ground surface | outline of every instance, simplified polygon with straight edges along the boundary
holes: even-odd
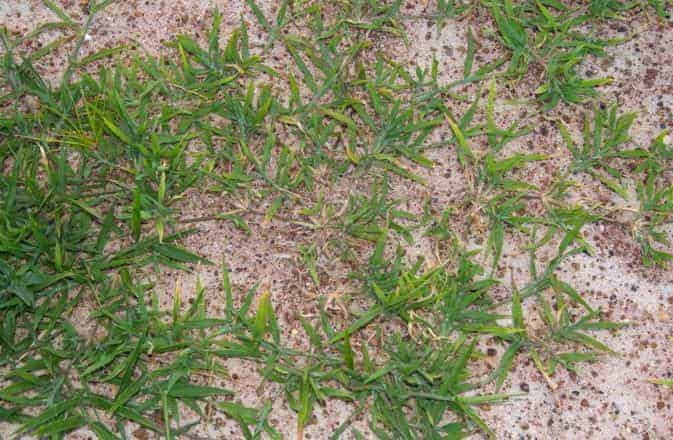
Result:
[[[663,439],[673,437],[673,391],[647,382],[648,377],[673,377],[673,269],[644,266],[628,226],[604,222],[587,225],[583,234],[596,253],[592,256],[581,254],[566,259],[558,270],[559,278],[574,286],[596,309],[600,309],[608,319],[633,324],[599,338],[616,352],[593,363],[580,363],[575,374],[561,369],[546,380],[527,355],[518,356],[500,392],[517,395],[510,401],[481,408],[481,415],[500,439]],[[293,347],[305,349],[307,343],[295,314],[316,317],[318,298],[339,298],[355,290],[347,264],[325,257],[319,260],[320,287],[316,287],[303,265],[298,245],[327,242],[320,234],[283,219],[264,220],[265,201],[261,203],[258,214],[245,214],[252,234],[248,236],[228,222],[210,220],[198,223],[199,232],[184,239],[181,244],[213,261],[227,260],[232,283],[238,296],[257,281],[270,292],[285,340]],[[605,102],[619,101],[621,112],[634,111],[638,114],[631,131],[634,144],[646,146],[663,129],[673,127],[673,25],[642,15],[628,15],[618,27],[603,31],[617,36],[632,32],[634,38],[608,50],[608,57],[584,61],[578,70],[589,76],[612,77],[615,81],[600,89]],[[84,55],[103,48],[133,42],[151,54],[165,53],[164,44],[177,34],[188,34],[204,40],[215,7],[222,13],[222,42],[239,25],[241,16],[249,25],[252,48],[266,40],[246,2],[181,0],[157,2],[129,1],[112,4],[93,21],[82,49]],[[450,19],[441,26],[424,18],[402,20],[409,42],[386,37],[371,39],[374,46],[403,65],[430,66],[434,55],[439,63],[439,82],[461,80],[468,27],[472,27],[479,48],[474,65],[482,65],[499,56],[504,50],[488,36],[494,31],[492,21],[478,15],[462,19]],[[534,89],[526,79],[499,83],[496,113],[499,126],[523,115],[533,131],[506,146],[513,151],[545,153],[554,158],[544,164],[550,171],[568,162],[553,121],[560,118],[578,134],[583,116],[592,107],[560,105],[550,114],[536,114],[529,106]],[[437,207],[456,205],[466,190],[466,177],[461,174],[454,149],[436,149],[427,154],[436,164],[430,169],[412,168],[428,182],[423,186],[397,176],[391,177],[391,197],[401,200],[403,208],[420,216],[427,198]],[[263,382],[257,368],[245,361],[227,360],[228,378],[217,384],[236,391],[235,401],[254,407],[269,400],[274,405],[270,422],[289,439],[296,435],[296,417],[282,397],[282,386]],[[186,298],[192,297],[197,276],[205,288],[208,309],[218,314],[224,308],[219,266],[196,267],[193,273],[164,269],[146,274],[157,282],[160,304],[169,309],[178,282]],[[54,14],[39,1],[7,1],[0,3],[0,20],[13,33],[27,33],[41,23],[54,20]],[[196,218],[241,207],[247,202],[190,189],[179,204],[180,217]],[[318,406],[304,432],[305,438],[328,438],[330,433],[349,416],[352,405],[331,399],[325,406]],[[498,267],[499,276],[525,286],[528,275],[528,254],[520,237],[511,235]],[[356,191],[368,192],[369,181],[354,173],[305,194],[315,201],[321,191],[327,191],[327,199],[338,204]],[[191,431],[192,438],[239,438],[238,425],[217,414]],[[486,338],[476,347],[488,354],[476,363],[475,370],[484,374],[496,366],[507,345]],[[429,240],[418,233],[414,244],[408,246],[408,256],[422,255],[431,264],[442,258]],[[609,201],[616,196],[593,182],[583,182],[572,197]],[[42,61],[38,69],[56,79],[64,67],[65,50]],[[292,62],[283,47],[272,48],[269,65],[281,71]],[[60,2],[73,19],[82,20],[86,13],[78,1]],[[410,16],[427,13],[432,5],[412,2],[402,9]],[[532,182],[544,181],[546,172],[531,166],[522,174]],[[558,239],[538,252],[542,262],[552,259]],[[273,17],[274,2],[257,2],[265,13]],[[135,438],[152,438],[151,432],[141,429],[133,430]],[[368,437],[373,435],[363,420],[354,424]],[[15,428],[0,422],[0,439]],[[460,230],[465,220],[460,213],[452,218]],[[86,438],[86,431],[71,433],[66,438]],[[46,34],[36,39],[44,44],[54,36]],[[473,239],[472,247],[483,243],[484,235]],[[332,304],[334,314],[341,314],[338,301]],[[298,212],[291,207],[285,217]],[[629,207],[635,201],[620,201]],[[673,235],[670,224],[666,233]],[[485,390],[494,391],[492,383]]]

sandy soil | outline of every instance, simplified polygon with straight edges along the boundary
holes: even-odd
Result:
[[[519,358],[502,391],[523,394],[509,403],[488,408],[483,415],[501,439],[664,439],[673,437],[673,390],[657,387],[644,381],[651,377],[673,377],[673,270],[643,269],[638,249],[628,229],[617,225],[601,225],[589,228],[584,234],[597,251],[594,257],[579,255],[564,263],[560,275],[612,319],[632,322],[633,326],[603,338],[618,354],[594,364],[581,366],[577,375],[560,371],[547,382],[527,358]],[[345,268],[325,260],[320,268],[326,283],[317,291],[299,265],[298,245],[321,240],[300,227],[279,220],[266,224],[261,217],[247,219],[254,233],[247,237],[227,223],[207,222],[200,224],[201,231],[183,242],[215,262],[225,258],[231,268],[233,285],[241,292],[258,280],[272,291],[274,307],[280,315],[286,339],[300,348],[304,343],[293,313],[315,314],[317,298],[322,295],[339,295],[350,290]],[[590,75],[614,77],[613,84],[604,88],[605,101],[616,99],[624,109],[640,113],[633,129],[634,142],[646,145],[662,129],[673,125],[673,26],[658,26],[644,17],[625,20],[623,28],[605,30],[614,35],[636,32],[629,42],[611,49],[609,58],[589,61],[581,70]],[[241,16],[250,24],[252,44],[260,40],[261,34],[243,0],[169,0],[157,2],[129,1],[113,4],[94,21],[82,54],[133,40],[150,53],[162,52],[163,43],[179,32],[204,37],[214,6],[223,13],[223,38],[237,26]],[[421,19],[404,21],[410,42],[406,48],[397,40],[377,40],[377,47],[398,57],[427,66],[435,54],[440,64],[442,82],[461,77],[467,29],[471,25],[480,45],[476,64],[495,58],[500,49],[488,36],[488,25],[481,16],[448,23],[442,29]],[[415,169],[430,181],[423,189],[407,181],[394,179],[394,193],[410,211],[420,212],[422,197],[430,197],[438,207],[459,200],[463,178],[459,173],[454,153],[435,151],[430,154],[437,164],[432,170]],[[236,399],[251,405],[267,400],[274,401],[273,422],[289,438],[294,438],[295,416],[280,398],[283,390],[271,384],[260,386],[259,374],[243,362],[227,361],[231,377],[221,384],[237,391]],[[551,115],[530,117],[535,131],[513,143],[513,149],[561,154],[561,143],[549,119],[562,116],[578,122],[582,116],[577,108],[560,107]],[[162,301],[168,305],[178,279],[188,296],[197,275],[208,291],[209,305],[216,312],[223,308],[218,268],[197,268],[194,274],[174,273],[154,274],[161,282]],[[24,33],[56,17],[38,1],[6,0],[0,3],[0,23],[6,23],[11,32]],[[351,413],[347,404],[334,402],[317,410],[314,421],[306,429],[306,438],[323,439]],[[502,85],[499,90],[498,117],[501,122],[526,113],[526,106],[508,101],[508,97],[532,97],[532,89],[523,83]],[[528,255],[518,247],[516,237],[512,237],[500,266],[523,284],[527,276]],[[217,197],[194,194],[180,209],[190,217],[233,208]],[[237,427],[219,416],[194,431],[194,438],[239,438]],[[43,72],[57,76],[63,66],[63,50],[41,64]],[[432,259],[436,256],[429,244],[420,239],[409,251]],[[346,179],[333,189],[330,198],[338,201],[356,184]],[[85,16],[81,1],[60,1],[77,20]],[[588,181],[577,195],[590,194],[594,200],[600,189]],[[410,3],[409,14],[423,12],[424,2]],[[263,10],[270,14],[274,1],[260,1]],[[544,178],[540,170],[529,170],[531,180]],[[498,355],[486,359],[484,367],[497,365]],[[480,349],[495,348],[499,355],[505,348],[482,343]],[[44,44],[55,36],[46,33],[35,44]],[[0,437],[12,430],[0,423]],[[136,430],[137,438],[148,438],[149,432]],[[86,438],[87,432],[71,434],[71,438]],[[283,51],[279,48],[277,63],[283,65]],[[357,425],[367,432],[363,422]]]

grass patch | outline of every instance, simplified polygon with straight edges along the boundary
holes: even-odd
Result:
[[[628,132],[636,116],[598,103],[584,126],[581,146],[564,124],[557,126],[567,145],[569,163],[547,187],[529,182],[522,172],[552,159],[547,154],[507,152],[511,143],[531,132],[522,120],[503,128],[496,123],[497,81],[505,77],[522,78],[534,65],[542,64],[545,80],[537,91],[542,111],[595,99],[604,80],[580,80],[574,66],[590,55],[602,55],[610,42],[577,31],[636,9],[618,2],[595,2],[577,9],[558,2],[492,2],[467,6],[441,0],[432,19],[449,20],[480,8],[492,14],[500,40],[510,52],[505,59],[475,69],[475,38],[470,31],[462,80],[443,84],[437,65],[409,68],[370,48],[371,35],[404,41],[404,15],[399,1],[386,4],[363,0],[334,5],[282,1],[273,19],[251,0],[247,4],[267,38],[261,47],[251,47],[245,21],[220,45],[221,16],[217,12],[205,41],[177,35],[164,56],[155,58],[115,47],[80,59],[78,51],[95,14],[102,14],[109,2],[91,3],[87,20],[79,24],[53,2],[44,2],[59,18],[27,36],[12,36],[3,28],[0,141],[0,420],[18,426],[16,434],[56,439],[84,426],[103,439],[126,438],[138,427],[177,439],[218,412],[237,422],[245,438],[281,437],[271,418],[273,401],[251,408],[230,400],[237,391],[216,385],[227,373],[227,360],[237,358],[254,364],[265,382],[276,384],[297,416],[296,430],[300,437],[318,406],[336,398],[350,403],[354,412],[332,435],[337,438],[349,429],[357,439],[365,436],[353,422],[366,411],[368,429],[380,438],[462,438],[477,431],[495,437],[478,408],[517,397],[500,392],[517,357],[529,357],[549,384],[557,368],[572,370],[612,352],[596,332],[618,329],[626,324],[610,322],[556,271],[571,256],[593,252],[582,231],[589,224],[611,220],[618,209],[570,204],[574,176],[587,176],[625,200],[633,187],[639,206],[630,222],[647,264],[665,265],[672,255],[661,249],[671,244],[660,228],[672,222],[673,187],[666,175],[673,157],[663,132],[649,147],[633,147]],[[290,346],[271,292],[254,285],[242,293],[231,286],[226,264],[221,267],[225,307],[223,314],[209,313],[207,291],[197,283],[193,302],[185,303],[179,285],[172,294],[172,308],[162,307],[150,274],[159,279],[166,268],[188,271],[214,263],[181,244],[206,219],[233,223],[244,234],[255,234],[249,219],[259,217],[270,223],[282,219],[309,231],[326,231],[326,241],[298,244],[298,262],[317,289],[323,284],[321,263],[335,253],[337,262],[352,265],[353,292],[344,300],[351,313],[341,316],[328,310],[323,297],[315,317],[298,316],[309,346],[304,351]],[[428,199],[421,215],[410,212],[394,194],[393,182],[406,182],[420,191],[428,180],[421,175],[434,166],[429,153],[444,149],[454,155],[467,186],[459,207],[436,206]],[[179,204],[193,193],[209,191],[229,202],[246,200],[246,207],[198,218],[184,217]],[[529,281],[520,288],[500,268],[506,246],[523,239],[530,256]],[[58,46],[73,42],[61,82],[52,83],[39,75],[36,63]],[[479,377],[474,373],[483,354],[476,343],[487,338],[505,349],[496,368]],[[423,238],[442,250],[435,263],[408,257],[408,246]],[[350,177],[366,183],[370,193],[354,192],[340,205],[328,193]],[[37,52],[26,53],[20,44],[46,30],[62,30],[63,36]],[[271,65],[269,51],[281,47],[292,61],[285,71]],[[536,252],[557,242],[552,261],[539,262]],[[480,91],[469,97],[457,88],[470,84]],[[543,209],[529,213],[530,200],[539,200]],[[530,327],[536,309],[544,327]],[[464,243],[482,237],[480,249]],[[495,300],[496,288],[506,292],[505,300]],[[662,16],[666,4],[650,2]]]

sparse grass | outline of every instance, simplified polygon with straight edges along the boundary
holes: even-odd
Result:
[[[496,81],[505,76],[521,78],[537,63],[546,73],[537,93],[543,109],[591,100],[604,80],[579,79],[574,67],[588,55],[602,55],[609,41],[596,40],[575,30],[629,12],[621,2],[591,2],[587,8],[571,8],[557,2],[488,2],[466,5],[440,0],[434,19],[449,20],[481,7],[493,14],[502,43],[512,52],[505,72],[496,71],[502,62],[474,69],[475,43],[470,33],[463,80],[446,86],[438,78],[438,66],[409,69],[368,47],[371,34],[404,39],[400,2],[353,1],[332,5],[282,1],[273,20],[251,0],[247,4],[268,38],[262,48],[251,48],[245,22],[220,47],[220,16],[216,12],[205,46],[187,35],[176,36],[163,59],[141,56],[110,61],[128,48],[117,48],[79,59],[79,43],[74,47],[61,82],[54,86],[41,77],[33,64],[60,44],[83,39],[92,18],[79,24],[52,2],[44,2],[60,20],[43,28],[63,30],[65,37],[35,53],[23,53],[18,39],[3,30],[0,135],[0,298],[0,420],[19,425],[17,433],[55,439],[85,425],[101,439],[128,438],[130,423],[175,439],[217,411],[238,422],[245,438],[281,437],[270,421],[271,401],[252,409],[227,399],[237,392],[212,385],[227,374],[227,359],[239,358],[256,364],[263,380],[279,384],[290,407],[296,412],[299,437],[311,419],[314,407],[334,398],[351,402],[355,413],[335,432],[364,436],[352,424],[355,416],[367,410],[369,429],[380,438],[461,438],[478,431],[494,438],[478,407],[507,401],[514,396],[499,393],[518,355],[530,358],[548,381],[559,367],[575,372],[578,363],[595,361],[611,351],[594,332],[617,329],[626,324],[609,322],[555,271],[569,256],[591,252],[581,228],[610,217],[600,208],[569,205],[570,176],[586,174],[623,198],[630,197],[624,181],[633,182],[641,208],[632,224],[646,263],[666,264],[672,256],[655,246],[671,244],[659,228],[672,221],[673,187],[666,173],[673,155],[662,134],[648,147],[625,148],[635,115],[596,105],[592,122],[585,122],[583,145],[577,147],[568,128],[559,124],[571,161],[548,187],[538,187],[521,176],[522,170],[551,158],[540,153],[504,153],[508,144],[531,131],[518,121],[502,129],[495,124]],[[267,223],[283,217],[310,231],[328,231],[326,243],[299,244],[298,258],[315,288],[320,288],[323,249],[337,250],[342,262],[354,261],[352,298],[365,302],[367,308],[342,318],[321,307],[317,318],[299,317],[310,348],[299,352],[288,345],[269,292],[253,285],[244,293],[232,288],[225,263],[221,269],[226,308],[222,316],[207,312],[205,289],[197,284],[195,301],[185,304],[178,285],[171,309],[162,308],[148,272],[160,277],[163,266],[191,272],[195,265],[214,264],[179,244],[203,219],[231,222],[245,234],[255,233],[246,220],[260,213],[242,207],[201,219],[185,216],[178,206],[193,191],[213,191],[227,201],[246,200],[247,206],[268,206],[262,213]],[[445,148],[455,154],[467,179],[467,193],[459,208],[473,214],[454,223],[454,207],[426,205],[422,216],[406,211],[391,195],[391,180],[404,178],[421,188],[426,180],[415,169],[433,167],[428,151]],[[530,281],[520,289],[499,271],[505,246],[517,236],[529,241]],[[473,367],[482,356],[475,343],[486,337],[507,348],[486,379],[475,376]],[[343,206],[324,196],[341,180],[352,175],[369,183],[369,195],[354,191]],[[454,114],[454,87],[472,82],[489,89],[483,107],[477,92],[462,115]],[[423,236],[443,250],[437,263],[408,259],[405,248]],[[267,65],[268,50],[282,45],[295,63],[282,72]],[[536,251],[554,240],[559,242],[555,257],[545,265],[537,260]],[[529,329],[528,309],[538,309],[544,328]],[[497,286],[510,293],[505,301],[495,301],[491,294]],[[527,213],[529,200],[542,200],[543,212]],[[443,128],[452,138],[430,143],[431,135]],[[91,15],[103,13],[108,1],[89,5]],[[485,238],[481,250],[464,245],[473,238]],[[650,2],[662,16],[666,3]],[[478,219],[463,232],[456,225]],[[197,415],[185,421],[186,408]],[[496,394],[484,390],[495,383]],[[95,74],[85,73],[96,62]]]
[[[580,4],[566,3],[558,1],[530,1],[514,2],[510,0],[483,2],[491,11],[497,30],[497,38],[510,51],[509,65],[503,74],[521,81],[527,74],[526,81],[540,81],[534,93],[547,111],[561,103],[579,104],[597,96],[599,87],[611,82],[611,78],[584,78],[575,68],[588,57],[603,57],[607,47],[621,43],[630,37],[608,39],[598,37],[595,28],[607,20],[621,20],[623,14],[652,7],[660,17],[666,18],[669,6],[664,2],[626,2],[607,0],[594,0]],[[536,78],[529,73],[544,72]]]

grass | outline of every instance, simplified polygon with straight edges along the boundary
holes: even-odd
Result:
[[[350,403],[354,413],[332,434],[335,439],[345,432],[364,439],[354,419],[366,412],[367,427],[379,438],[461,438],[476,432],[495,437],[478,408],[517,397],[500,392],[516,359],[530,358],[549,384],[557,368],[578,371],[578,364],[612,353],[599,334],[627,325],[609,321],[556,271],[572,255],[593,252],[582,232],[589,224],[618,221],[623,207],[570,203],[575,178],[593,179],[625,201],[634,193],[639,205],[629,222],[646,264],[664,265],[673,258],[664,248],[671,245],[661,228],[672,221],[673,189],[667,175],[673,156],[661,133],[649,147],[633,146],[628,133],[637,115],[598,104],[598,87],[607,80],[582,80],[574,67],[589,56],[602,56],[613,41],[596,39],[590,29],[646,6],[598,1],[577,9],[558,2],[485,2],[466,5],[440,0],[430,18],[439,24],[482,10],[492,15],[498,40],[509,50],[505,58],[477,67],[475,36],[469,32],[462,80],[447,85],[439,79],[438,63],[411,69],[369,47],[371,35],[404,41],[404,15],[399,1],[386,4],[363,0],[334,5],[282,2],[271,18],[252,0],[245,2],[266,37],[261,47],[252,46],[245,21],[220,45],[221,16],[216,12],[205,43],[186,35],[177,35],[163,57],[141,56],[124,46],[79,58],[79,49],[95,14],[103,14],[110,1],[89,4],[89,17],[81,24],[51,0],[44,3],[59,19],[18,38],[3,29],[0,135],[0,345],[0,420],[18,426],[15,434],[57,439],[84,426],[103,439],[128,438],[133,426],[178,439],[217,412],[237,422],[245,438],[281,437],[271,421],[272,401],[250,408],[231,400],[237,391],[216,385],[227,373],[227,359],[238,358],[255,365],[263,381],[275,383],[296,415],[298,438],[312,421],[315,407],[336,398]],[[161,306],[155,282],[168,269],[187,271],[214,263],[181,244],[205,220],[230,222],[244,234],[256,234],[250,220],[261,217],[267,222],[286,221],[324,238],[297,245],[298,262],[316,289],[329,282],[324,266],[327,260],[350,266],[353,290],[343,301],[367,305],[343,317],[330,311],[322,298],[317,317],[298,316],[309,346],[301,351],[289,343],[271,293],[254,284],[242,292],[230,283],[226,261],[220,268],[226,310],[213,314],[205,302],[210,293],[197,282],[193,302],[185,301],[180,285],[171,293],[172,307]],[[527,180],[523,172],[553,159],[548,154],[509,152],[509,146],[532,131],[523,120],[501,128],[496,122],[497,82],[524,77],[535,66],[542,67],[544,78],[537,91],[540,112],[594,100],[593,118],[586,118],[580,147],[570,127],[557,124],[568,151],[568,163],[546,187]],[[421,188],[428,182],[423,173],[434,166],[429,153],[440,150],[453,154],[465,179],[466,193],[456,207],[438,206],[428,199],[421,214],[411,213],[394,193],[395,181]],[[214,192],[230,206],[243,199],[245,206],[199,218],[184,217],[180,203],[198,192]],[[529,281],[520,287],[502,274],[504,248],[523,240],[530,255]],[[41,77],[35,64],[69,41],[71,51],[61,82],[54,84]],[[483,354],[476,344],[488,338],[505,350],[485,379],[474,374]],[[439,250],[437,262],[409,258],[408,245],[426,239]],[[334,188],[351,178],[366,183],[368,194],[353,190],[345,203],[330,196]],[[20,44],[54,28],[64,36],[31,54]],[[272,47],[282,47],[292,61],[284,71],[267,64]],[[552,260],[540,262],[537,251],[556,244]],[[536,309],[544,326],[534,330],[529,326]],[[668,10],[664,2],[648,2],[660,16]],[[494,300],[495,288],[509,292],[505,301]],[[532,199],[542,202],[542,211],[528,210]],[[478,248],[466,243],[481,238],[484,245]]]
[[[608,0],[594,0],[580,5],[567,4],[559,1],[529,1],[519,2],[505,1],[485,2],[490,8],[497,30],[497,38],[510,52],[509,66],[503,74],[518,80],[523,79],[528,72],[539,70],[543,72],[543,78],[534,93],[547,111],[561,102],[579,104],[597,96],[599,86],[611,83],[611,78],[583,78],[575,68],[590,57],[605,57],[607,48],[620,43],[630,37],[608,39],[599,37],[593,31],[602,21],[623,19],[623,15],[638,9],[648,10],[651,6],[661,18],[667,17],[667,5],[661,2],[636,2],[626,3]]]

